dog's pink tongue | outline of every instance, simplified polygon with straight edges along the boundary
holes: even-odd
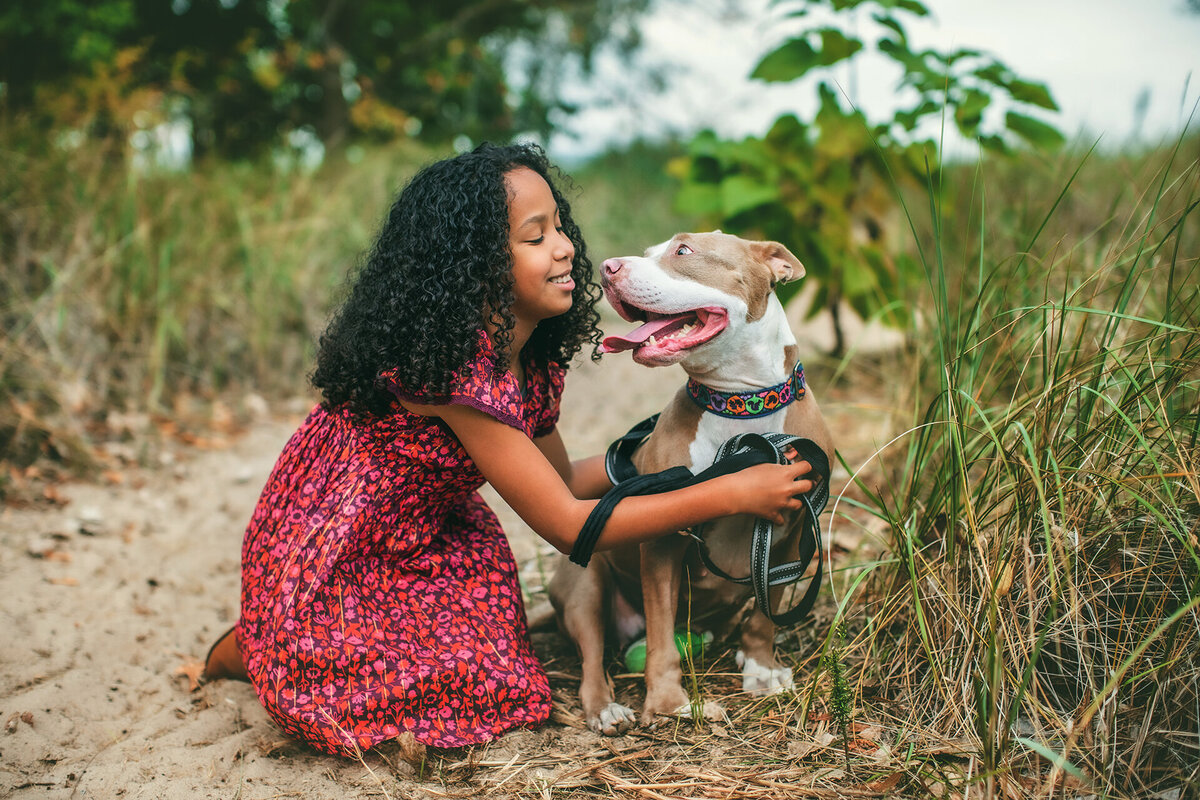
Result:
[[[616,353],[636,348],[661,330],[678,322],[677,318],[665,317],[647,322],[624,336],[609,336],[602,341],[599,351],[603,353]]]

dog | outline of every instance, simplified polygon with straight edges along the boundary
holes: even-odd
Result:
[[[810,388],[795,392],[797,399],[766,415],[725,416],[700,407],[698,395],[708,402],[742,396],[741,407],[757,405],[752,394],[796,380],[799,349],[774,289],[778,283],[802,278],[805,268],[793,254],[777,242],[749,241],[717,231],[709,233],[683,233],[648,249],[642,257],[610,258],[603,263],[601,281],[607,299],[624,320],[643,323],[634,333],[604,339],[601,352],[631,351],[635,362],[654,367],[680,363],[690,379],[662,411],[651,434],[633,455],[633,464],[641,475],[683,465],[697,473],[710,465],[723,442],[740,433],[782,432],[811,439],[832,459],[832,438]],[[682,686],[681,660],[673,639],[681,607],[690,615],[685,624],[702,625],[723,635],[731,632],[751,592],[749,588],[717,577],[702,565],[694,540],[684,536],[665,536],[651,542],[596,553],[586,568],[564,560],[551,582],[550,597],[561,629],[577,644],[582,663],[580,700],[588,727],[607,736],[620,734],[638,723],[633,711],[616,702],[603,663],[606,636],[621,646],[646,632],[644,725],[654,725],[660,716],[690,716],[689,698]],[[792,671],[777,660],[774,650],[775,624],[756,608],[741,626],[739,658],[744,691],[760,696],[793,688]],[[703,529],[712,562],[728,574],[745,575],[750,572],[749,539],[755,519],[743,514],[714,521]],[[785,526],[776,526],[771,545],[772,561],[796,552],[804,521],[798,513]],[[704,708],[705,717],[720,718],[720,707],[710,703]],[[779,606],[781,590],[771,591],[772,606]]]

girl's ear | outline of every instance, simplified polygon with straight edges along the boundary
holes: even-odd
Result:
[[[780,243],[772,241],[759,241],[750,243],[750,249],[753,256],[771,270],[772,276],[772,285],[799,279],[805,275],[805,269],[799,259]]]

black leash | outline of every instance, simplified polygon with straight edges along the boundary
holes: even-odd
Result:
[[[822,580],[820,513],[828,502],[830,466],[824,451],[811,440],[779,433],[756,434],[750,433],[732,437],[721,446],[712,466],[697,474],[682,466],[640,476],[632,464],[632,454],[654,429],[659,415],[654,415],[638,424],[609,446],[605,460],[606,473],[615,486],[601,500],[585,523],[571,553],[570,559],[586,567],[599,535],[617,503],[626,497],[671,491],[761,463],[789,463],[782,451],[790,446],[812,466],[812,473],[818,478],[812,490],[800,496],[806,512],[797,560],[772,567],[768,561],[774,524],[762,518],[756,520],[751,542],[751,573],[742,579],[731,576],[712,562],[701,529],[689,532],[697,542],[701,558],[707,568],[720,578],[752,587],[759,607],[776,625],[793,625],[812,612]],[[817,559],[816,571],[805,594],[794,608],[780,614],[772,613],[769,588],[795,583],[803,577],[815,555]]]

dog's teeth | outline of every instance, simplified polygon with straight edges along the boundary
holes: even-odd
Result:
[[[658,346],[658,342],[654,336],[650,336],[648,339],[648,344],[652,347]]]

